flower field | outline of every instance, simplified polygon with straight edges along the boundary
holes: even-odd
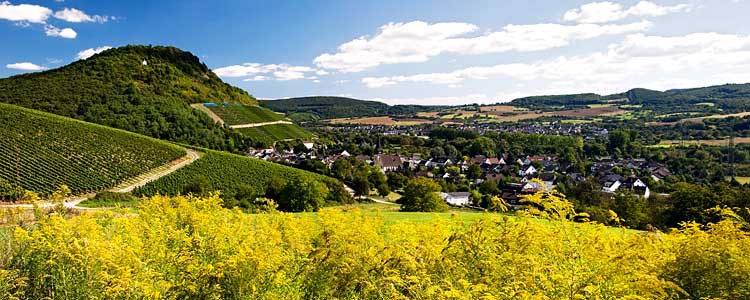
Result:
[[[746,250],[750,247],[750,235],[728,220],[702,229],[692,224],[670,234],[624,231],[619,233],[599,225],[576,224],[568,221],[538,222],[533,219],[486,214],[469,222],[451,218],[418,223],[410,222],[385,223],[379,215],[357,210],[325,209],[315,214],[246,214],[237,209],[224,209],[218,196],[196,198],[156,196],[142,200],[136,215],[117,216],[110,211],[86,213],[68,218],[58,215],[40,217],[34,226],[8,228],[2,232],[0,247],[0,297],[4,299],[746,299],[750,293],[750,258]]]
[[[17,191],[28,190],[45,195],[50,193],[62,184],[66,184],[76,194],[101,190],[114,186],[123,181],[185,155],[185,150],[171,144],[136,134],[41,112],[6,104],[0,104],[0,165],[0,199],[13,199],[21,194]]]

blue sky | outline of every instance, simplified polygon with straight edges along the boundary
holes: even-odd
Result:
[[[131,44],[173,45],[195,54],[226,81],[264,99],[314,95],[336,95],[398,103],[434,104],[493,103],[529,95],[587,92],[614,93],[637,87],[663,89],[750,82],[750,22],[746,16],[750,8],[750,0],[552,1],[471,1],[467,0],[439,1],[364,1],[86,1],[66,0],[4,2],[0,0],[0,40],[5,41],[0,49],[0,77],[58,67],[107,48]]]

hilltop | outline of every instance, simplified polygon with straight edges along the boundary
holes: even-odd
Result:
[[[241,142],[237,135],[216,124],[206,115],[191,108],[188,104],[204,102],[231,102],[253,105],[257,104],[257,100],[242,90],[224,83],[193,54],[173,47],[153,46],[125,46],[104,51],[89,58],[52,70],[14,76],[0,80],[0,102],[13,104],[139,133],[166,140],[228,150]]]
[[[7,104],[0,104],[0,186],[0,199],[17,199],[25,189],[46,195],[66,183],[75,194],[97,191],[108,188],[172,161],[185,155],[185,150],[177,146],[137,134]]]

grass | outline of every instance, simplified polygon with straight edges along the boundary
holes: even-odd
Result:
[[[715,103],[707,102],[700,102],[702,103],[697,103],[694,105],[699,106],[703,106],[714,107],[715,105]]]
[[[133,194],[127,193],[103,192],[99,193],[93,198],[85,200],[78,204],[78,206],[89,208],[119,207],[134,207],[138,204],[139,198],[132,195]]]
[[[589,108],[594,108],[611,107],[615,105],[613,104],[608,103],[606,104],[592,104],[586,106]]]
[[[665,148],[678,146],[689,145],[694,145],[717,146],[726,146],[730,143],[729,139],[720,139],[718,140],[662,140],[659,144],[646,146],[653,148]],[[750,137],[738,137],[734,139],[734,144],[750,144]]]
[[[745,177],[735,176],[735,179],[741,184],[746,184],[750,183],[750,177]],[[726,175],[725,180],[730,181],[732,180],[731,176],[727,176]]]
[[[585,124],[592,123],[595,121],[593,120],[575,119],[566,119],[559,121],[563,124],[570,124],[574,125],[579,124]]]

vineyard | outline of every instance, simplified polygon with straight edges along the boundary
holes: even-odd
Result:
[[[421,223],[403,222],[386,224],[380,216],[355,209],[327,209],[315,214],[272,213],[255,215],[222,208],[219,197],[197,198],[156,196],[142,200],[136,215],[118,217],[110,212],[88,213],[68,218],[57,215],[40,218],[35,226],[2,231],[0,246],[0,297],[4,299],[747,299],[750,294],[750,254],[750,235],[739,225],[727,220],[703,228],[690,224],[671,233],[648,232],[609,229],[601,225],[581,224],[485,214],[469,223],[455,217]]]
[[[106,189],[142,173],[185,155],[185,151],[179,147],[160,141],[128,132],[10,105],[0,103],[0,168],[0,199],[12,199],[18,197],[21,190],[28,190],[47,195],[62,184],[68,185],[74,193],[78,194]]]
[[[259,141],[262,141],[269,144],[276,141],[298,139],[306,139],[312,137],[312,134],[299,126],[292,124],[273,124],[262,126],[236,129],[242,134]]]
[[[225,105],[219,104],[220,105],[207,107],[217,115],[228,125],[237,125],[246,124],[261,123],[285,120],[287,119],[282,114],[278,114],[270,110],[256,106],[246,106],[234,104]]]
[[[247,157],[221,152],[209,151],[197,161],[171,174],[150,183],[141,188],[135,190],[134,194],[141,196],[144,195],[148,196],[157,194],[168,195],[186,194],[190,185],[202,184],[205,191],[221,190],[224,194],[234,195],[240,187],[253,189],[249,192],[258,195],[264,194],[270,182],[276,179],[284,180],[297,176],[302,176],[324,180],[328,180],[326,177],[298,169]]]

